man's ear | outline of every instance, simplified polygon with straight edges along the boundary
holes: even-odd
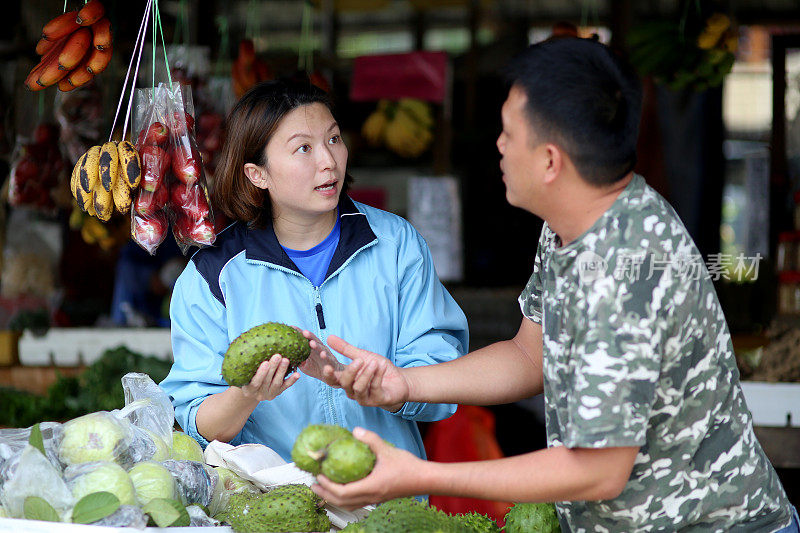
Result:
[[[544,160],[545,170],[543,177],[545,184],[552,184],[560,174],[564,164],[564,159],[565,155],[557,145],[551,143],[547,143],[543,146],[545,161]]]
[[[252,163],[246,163],[243,168],[244,173],[254,186],[258,188],[265,189],[267,188],[267,179],[268,175],[265,169]]]

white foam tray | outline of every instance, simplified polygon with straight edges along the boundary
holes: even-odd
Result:
[[[741,381],[742,389],[748,406],[753,416],[753,423],[757,426],[784,427],[800,427],[800,383],[786,383],[780,382],[776,383]]]
[[[230,526],[210,527],[153,528],[149,527],[142,530],[129,528],[121,528],[85,525],[81,524],[62,523],[4,518],[0,518],[0,531],[4,532],[25,533],[130,533],[142,532],[185,533],[234,533]]]
[[[99,358],[106,350],[124,345],[133,351],[146,355],[152,355],[167,360],[172,360],[170,328],[50,328],[45,335],[36,336],[26,329],[19,341],[18,349],[20,364],[28,366],[77,366],[90,364]]]

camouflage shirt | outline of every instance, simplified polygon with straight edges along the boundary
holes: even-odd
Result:
[[[675,211],[637,175],[609,208],[581,237],[565,246],[546,224],[542,230],[532,275],[519,299],[524,316],[543,326],[544,391],[548,445],[590,448],[640,446],[630,479],[620,496],[612,500],[557,503],[563,530],[578,532],[689,531],[716,532],[743,531],[772,532],[791,523],[790,506],[776,474],[755,437],[741,388],[729,331],[704,261]]]

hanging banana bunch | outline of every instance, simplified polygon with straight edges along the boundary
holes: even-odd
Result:
[[[79,158],[72,172],[70,184],[72,194],[81,210],[106,223],[115,209],[122,214],[130,211],[132,190],[139,186],[141,179],[141,164],[138,152],[129,141],[109,141],[102,145],[94,146]]]
[[[366,120],[362,126],[362,134],[369,144],[373,146],[378,146],[382,144],[402,157],[409,158],[417,158],[429,148],[433,140],[434,119],[430,104],[418,99],[405,98],[396,102],[387,100],[380,100],[377,108]]]
[[[31,71],[24,82],[28,90],[39,91],[56,83],[61,91],[68,91],[86,84],[106,68],[111,59],[113,38],[110,21],[105,15],[105,8],[99,0],[91,0],[79,10],[66,12],[53,18],[43,28],[41,37],[36,46],[36,53],[42,56],[40,61]]]

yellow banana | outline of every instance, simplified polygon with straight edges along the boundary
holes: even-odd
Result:
[[[120,177],[116,182],[112,190],[113,200],[115,206],[118,212],[125,214],[129,212],[131,205],[131,190],[124,178]]]
[[[362,126],[362,134],[369,144],[375,146],[379,145],[382,141],[385,129],[388,122],[388,118],[383,111],[375,111],[368,117]]]
[[[422,125],[429,128],[435,124],[431,107],[428,103],[418,99],[406,98],[402,98],[398,103],[399,108],[407,112]]]
[[[99,162],[101,146],[92,146],[86,153],[84,161],[81,165],[79,183],[84,193],[91,194],[98,185],[99,179]]]
[[[119,157],[116,142],[110,141],[103,144],[100,151],[99,160],[99,177],[102,188],[107,192],[111,192],[118,177]]]
[[[97,186],[93,192],[93,196],[94,210],[95,208],[97,218],[104,222],[109,220],[114,209],[113,198],[112,192],[106,190],[101,186]]]
[[[117,147],[119,158],[119,181],[125,181],[129,188],[134,188],[138,186],[141,180],[141,166],[140,157],[134,146],[128,141],[121,141]]]
[[[77,199],[77,195],[76,190],[79,186],[79,179],[80,167],[83,161],[85,160],[86,154],[83,154],[78,160],[74,166],[71,174],[70,183],[70,189],[73,197]]]

